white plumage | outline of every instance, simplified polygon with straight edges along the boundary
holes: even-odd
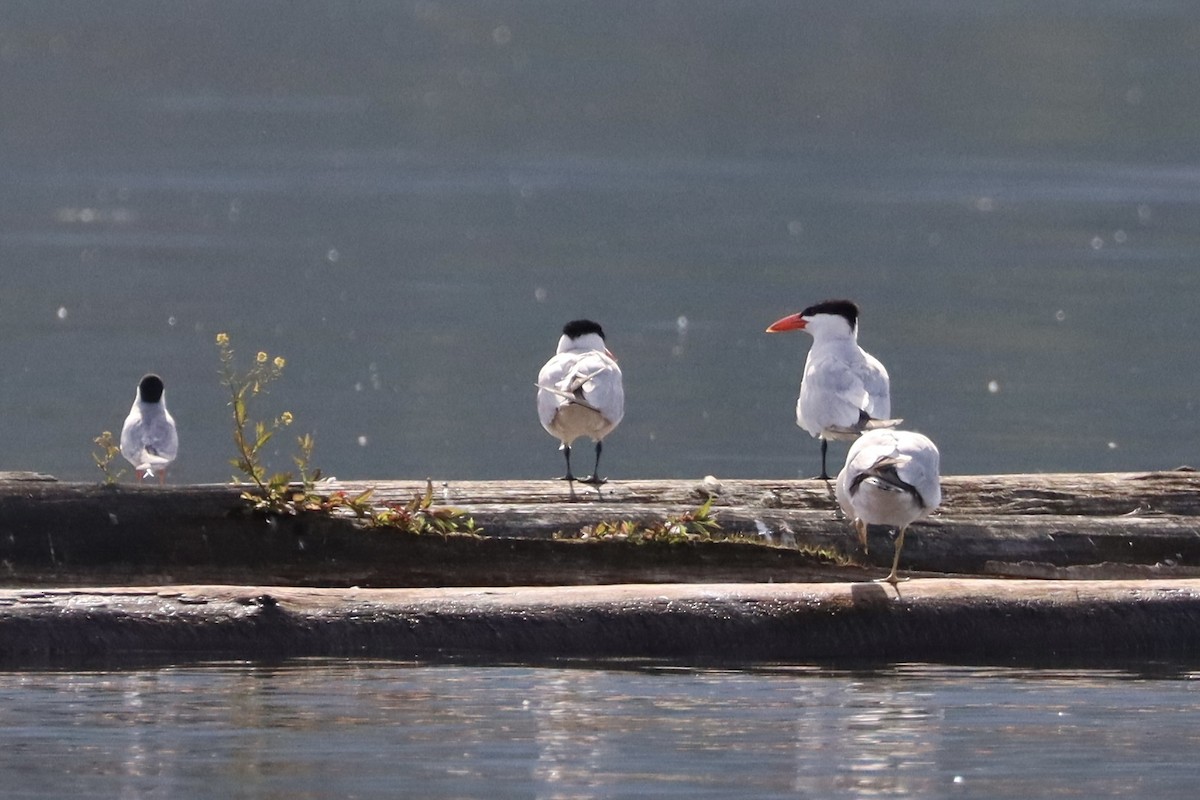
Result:
[[[148,373],[139,383],[131,409],[124,423],[121,435],[120,446],[123,457],[133,465],[140,479],[158,474],[160,484],[164,482],[166,470],[176,458],[178,450],[178,438],[175,421],[166,407],[164,386],[160,376]]]
[[[898,529],[892,568],[885,581],[896,584],[899,559],[907,527],[937,509],[941,501],[939,469],[940,454],[934,443],[924,435],[908,431],[882,429],[865,432],[850,448],[845,466],[837,477],[835,491],[839,505],[855,526],[862,546],[867,549],[867,525],[886,525]]]
[[[857,344],[857,307],[851,301],[833,300],[820,303],[777,321],[766,329],[770,333],[803,329],[814,338],[806,360],[796,410],[797,424],[812,436],[821,440],[822,478],[829,479],[826,464],[827,441],[831,439],[855,439],[865,430],[897,426],[902,420],[891,420],[889,377],[882,363]]]
[[[596,460],[592,476],[581,480],[586,483],[601,484],[606,481],[598,475],[598,466],[603,440],[621,421],[624,411],[624,397],[621,371],[611,353],[607,350],[602,326],[588,320],[575,320],[564,326],[555,355],[542,368],[538,377],[537,405],[541,423],[548,432],[560,440],[566,459],[567,470],[564,480],[576,480],[571,471],[570,450],[572,442],[581,437],[589,437],[595,441]]]

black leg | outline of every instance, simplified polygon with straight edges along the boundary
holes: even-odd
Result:
[[[570,460],[571,448],[567,445],[563,445],[562,449],[564,453],[566,462],[566,474],[560,479],[568,481],[572,481],[576,480],[573,475],[571,469]]]
[[[602,441],[597,441],[595,447],[595,461],[593,473],[590,477],[582,480],[581,482],[598,486],[606,483],[606,479],[599,477],[598,467],[602,448]]]
[[[827,448],[828,444],[826,439],[823,438],[820,440],[821,444],[821,470],[820,479],[825,480],[829,480],[826,465]]]

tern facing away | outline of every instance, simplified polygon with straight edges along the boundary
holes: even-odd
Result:
[[[565,480],[574,481],[570,460],[572,441],[585,435],[595,441],[595,464],[592,475],[580,481],[599,486],[607,481],[599,475],[598,466],[602,449],[602,441],[621,421],[624,411],[624,397],[621,371],[612,353],[607,350],[604,332],[598,323],[586,319],[571,321],[564,326],[555,355],[542,367],[537,380],[537,402],[540,422],[548,432],[560,440],[566,461]]]
[[[163,381],[157,374],[147,374],[139,382],[133,404],[123,426],[120,442],[121,453],[134,467],[140,481],[157,473],[160,485],[164,483],[166,470],[176,457],[178,449],[178,438],[175,421],[166,407]]]
[[[797,406],[797,425],[821,441],[821,479],[829,480],[826,464],[828,439],[853,440],[866,430],[894,427],[903,420],[890,419],[890,398],[888,373],[882,364],[857,344],[858,307],[849,300],[826,300],[775,322],[766,329],[768,334],[801,329],[812,336],[813,342],[806,359]]]
[[[880,429],[865,432],[850,448],[845,466],[837,477],[835,492],[839,504],[847,517],[853,521],[860,543],[867,550],[867,525],[886,525],[898,529],[891,572],[882,580],[895,585],[898,581],[897,570],[906,530],[911,523],[928,515],[940,505],[939,451],[932,441],[924,435],[908,431]]]

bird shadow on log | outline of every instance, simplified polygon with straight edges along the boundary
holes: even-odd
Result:
[[[873,582],[869,583],[853,583],[850,588],[852,603],[855,607],[884,605],[891,602],[891,595],[884,586],[879,583]],[[896,593],[899,597],[898,588]]]

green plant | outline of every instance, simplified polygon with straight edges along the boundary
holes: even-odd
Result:
[[[315,490],[322,473],[310,465],[315,444],[311,433],[297,437],[297,452],[292,458],[296,472],[269,472],[263,460],[264,449],[279,430],[292,424],[294,416],[286,410],[268,422],[250,418],[250,402],[266,392],[267,387],[281,376],[286,363],[285,358],[258,351],[253,367],[243,373],[237,369],[229,336],[220,332],[216,338],[221,364],[220,375],[230,399],[236,457],[230,462],[252,486],[241,494],[254,511],[270,514],[322,513],[329,515],[346,515],[363,520],[371,527],[398,529],[414,533],[479,532],[473,520],[458,509],[432,507],[433,485],[428,480],[425,493],[406,503],[390,502],[377,508],[372,502],[373,487],[354,495],[338,490],[323,494]],[[243,483],[235,476],[234,483]]]
[[[228,392],[233,424],[233,437],[236,455],[230,462],[253,487],[242,495],[256,511],[279,513],[296,513],[307,505],[315,483],[320,477],[320,470],[308,471],[314,443],[310,434],[298,437],[299,454],[293,457],[301,476],[300,489],[292,487],[294,475],[290,472],[269,473],[263,459],[264,449],[277,431],[293,423],[293,415],[287,410],[267,421],[250,419],[250,402],[266,392],[268,386],[282,375],[287,360],[280,356],[271,357],[265,351],[258,352],[252,367],[243,373],[237,368],[229,336],[222,332],[215,337],[219,353],[221,382]],[[243,482],[235,475],[234,483]]]
[[[725,541],[763,546],[779,547],[792,550],[817,562],[840,566],[858,565],[862,563],[832,547],[810,544],[796,544],[792,546],[765,543],[761,535],[749,533],[732,533],[725,537]]]
[[[795,548],[800,553],[816,561],[842,567],[846,566],[859,565],[860,563],[853,558],[832,548],[813,545],[801,545]]]
[[[555,538],[610,540],[625,540],[640,543],[652,542],[673,543],[711,539],[714,533],[721,529],[711,509],[712,502],[711,498],[695,510],[678,515],[668,516],[665,520],[648,525],[643,525],[631,520],[613,521],[603,521],[593,525],[584,527],[574,534],[557,533]]]
[[[104,474],[104,485],[115,485],[124,473],[125,469],[118,469],[114,471],[112,464],[121,454],[119,444],[115,439],[110,431],[107,430],[93,440],[97,448],[92,455],[94,461],[98,469]]]
[[[414,534],[433,533],[443,534],[454,533],[479,534],[482,529],[477,527],[472,518],[459,509],[448,507],[433,507],[434,492],[431,481],[427,481],[426,491],[406,503],[392,502],[386,503],[367,518],[371,527],[395,529]]]

